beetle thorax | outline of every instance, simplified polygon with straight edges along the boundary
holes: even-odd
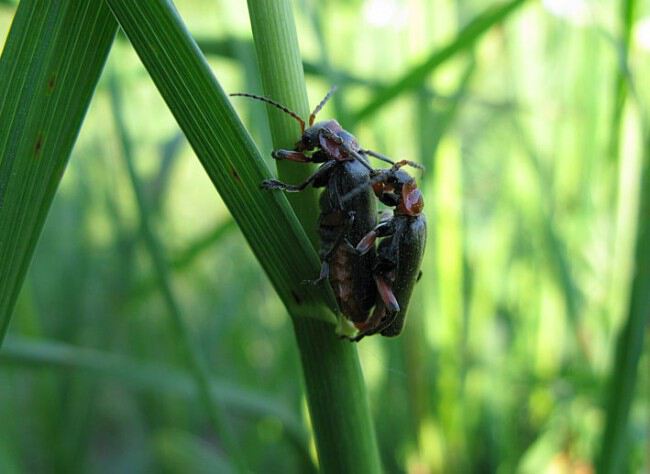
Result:
[[[339,161],[346,161],[354,159],[349,152],[351,150],[357,152],[360,150],[359,144],[354,136],[343,129],[336,120],[327,120],[315,124],[305,130],[301,139],[296,145],[296,149],[300,151],[307,151],[320,149],[328,155],[332,159]]]
[[[422,194],[414,180],[411,180],[401,185],[401,197],[399,205],[396,209],[396,213],[415,217],[421,214],[424,206],[424,202]]]

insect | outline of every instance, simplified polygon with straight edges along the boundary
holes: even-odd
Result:
[[[314,284],[328,279],[336,296],[341,311],[351,322],[361,324],[366,321],[376,299],[377,290],[372,273],[375,260],[375,248],[369,248],[362,254],[355,251],[354,246],[376,226],[376,203],[370,183],[370,173],[374,171],[368,162],[367,156],[372,156],[392,164],[391,160],[378,153],[362,149],[353,135],[343,129],[335,119],[314,123],[316,116],[335,91],[333,87],[309,116],[308,127],[301,117],[286,107],[268,98],[251,94],[237,93],[230,96],[243,96],[262,101],[276,107],[294,118],[300,125],[301,137],[292,150],[276,150],[272,152],[273,159],[309,163],[322,163],[318,170],[300,184],[288,184],[274,179],[266,180],[260,185],[265,189],[279,189],[289,192],[300,192],[310,185],[316,188],[324,188],[319,201],[320,209],[319,224],[321,271]],[[354,190],[358,190],[345,203],[341,198]],[[345,242],[353,245],[341,245]]]
[[[420,268],[426,242],[426,220],[423,212],[424,200],[414,178],[401,169],[405,165],[416,165],[407,161],[396,162],[390,169],[375,171],[371,180],[373,190],[378,199],[386,205],[394,208],[393,215],[385,218],[358,242],[355,249],[359,255],[374,251],[376,238],[382,238],[377,248],[373,274],[378,291],[377,303],[371,317],[362,323],[354,322],[360,333],[352,340],[358,341],[369,335],[380,333],[384,336],[391,337],[399,335],[403,328],[412,292],[415,284],[421,276]],[[362,191],[356,190],[344,197],[343,202],[354,198],[354,194]]]

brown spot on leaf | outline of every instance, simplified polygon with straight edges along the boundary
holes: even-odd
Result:
[[[41,153],[44,140],[43,134],[39,133],[37,137],[36,142],[34,146],[34,152],[37,158],[40,153]]]
[[[230,167],[232,168],[230,170],[231,174],[235,180],[241,182],[241,179],[239,175],[235,169],[235,168]]]
[[[49,92],[52,92],[56,84],[56,75],[54,72],[49,78],[47,84],[47,88]]]
[[[291,294],[293,297],[296,304],[300,305],[302,304],[302,300],[298,294],[293,290],[291,290]]]

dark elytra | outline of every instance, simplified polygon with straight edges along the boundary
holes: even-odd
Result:
[[[356,325],[360,331],[355,340],[377,333],[390,337],[399,335],[402,331],[413,289],[420,276],[420,269],[426,243],[426,219],[422,211],[424,204],[423,199],[414,178],[399,169],[409,162],[397,162],[390,170],[375,171],[372,181],[373,188],[378,199],[385,204],[394,208],[393,216],[382,220],[379,224],[361,240],[356,249],[361,254],[371,249],[376,239],[380,237],[373,273],[378,289],[378,300],[371,317],[364,323]],[[343,198],[344,202],[354,197],[354,192]]]

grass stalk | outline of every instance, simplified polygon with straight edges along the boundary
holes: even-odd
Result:
[[[643,351],[644,339],[650,320],[650,131],[646,129],[645,136],[643,164],[634,263],[634,271],[626,318],[618,334],[613,363],[610,371],[605,409],[606,421],[596,465],[598,473],[603,474],[622,472],[626,470],[624,464],[629,444],[628,421],[637,381],[639,362]]]
[[[355,346],[336,337],[331,327],[317,321],[293,316],[294,329],[300,352],[307,395],[307,400],[318,452],[320,468],[323,472],[342,472],[371,473],[380,471],[380,461],[363,378]],[[296,31],[290,2],[286,0],[249,0],[248,4],[251,23],[265,94],[287,105],[302,116],[307,116],[309,110]],[[292,146],[299,137],[299,129],[293,120],[273,109],[269,109],[269,118],[274,145],[278,147]],[[314,194],[300,195],[294,209],[308,234],[316,241],[316,224],[314,219],[318,212]],[[281,164],[278,171],[282,179],[300,178],[296,171],[301,167],[303,175],[311,171],[302,165]]]

